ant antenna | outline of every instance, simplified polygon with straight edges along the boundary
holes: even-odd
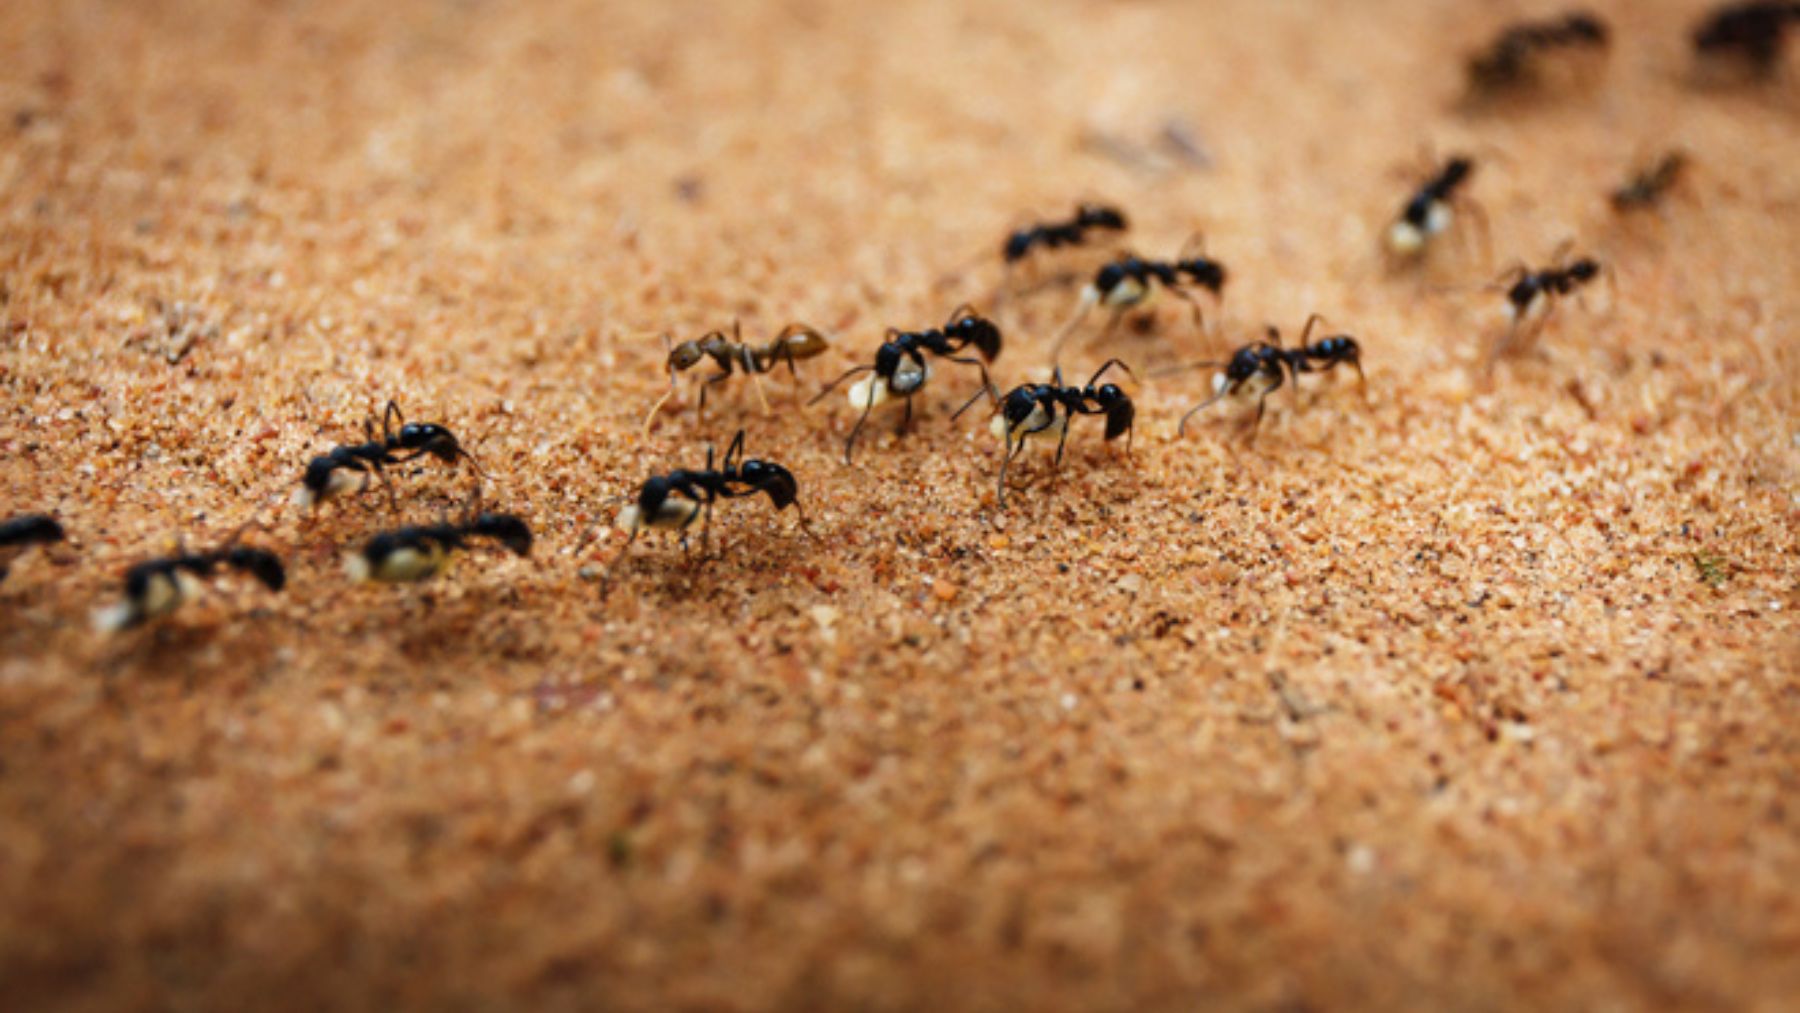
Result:
[[[676,372],[672,365],[667,365],[670,382],[669,389],[662,397],[657,400],[645,418],[642,429],[641,438],[647,438],[655,417],[664,405],[673,395],[677,388],[677,379]],[[663,337],[666,348],[672,356],[672,337],[664,332]]]

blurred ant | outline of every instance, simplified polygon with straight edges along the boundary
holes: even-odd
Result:
[[[65,533],[58,521],[46,515],[28,514],[10,518],[0,524],[0,580],[4,580],[13,561],[31,545],[47,545],[65,540]]]
[[[1678,150],[1669,152],[1652,165],[1638,170],[1630,179],[1611,194],[1611,202],[1615,210],[1622,213],[1654,207],[1664,195],[1678,184],[1686,172],[1689,162],[1686,154]]]
[[[1159,288],[1187,301],[1192,308],[1197,326],[1204,327],[1204,316],[1190,286],[1211,292],[1216,308],[1222,301],[1222,290],[1228,276],[1223,263],[1206,257],[1204,236],[1198,233],[1186,242],[1173,261],[1149,260],[1127,253],[1100,268],[1091,283],[1083,289],[1077,308],[1052,343],[1051,360],[1054,365],[1067,338],[1097,304],[1113,311],[1100,337],[1108,336],[1128,311],[1149,305]]]
[[[1358,340],[1344,333],[1308,343],[1313,328],[1324,319],[1321,314],[1313,313],[1305,324],[1297,347],[1284,348],[1279,330],[1273,326],[1266,327],[1267,339],[1240,347],[1226,363],[1210,362],[1195,363],[1196,368],[1224,366],[1224,371],[1213,377],[1214,393],[1185,414],[1178,425],[1178,435],[1185,435],[1185,427],[1192,416],[1224,397],[1244,394],[1254,383],[1258,397],[1256,414],[1249,429],[1253,440],[1265,411],[1267,397],[1291,377],[1297,399],[1299,374],[1325,372],[1345,363],[1355,369],[1360,384],[1366,387],[1366,378],[1361,363],[1361,350]]]
[[[1128,222],[1123,212],[1112,206],[1085,202],[1078,205],[1073,217],[1066,220],[1040,223],[1013,231],[1001,250],[1008,280],[1017,265],[1037,249],[1051,250],[1084,245],[1092,233],[1101,231],[1122,232],[1128,229]],[[1000,292],[1004,293],[1011,286],[1003,280]]]
[[[1004,442],[998,497],[1000,509],[1005,507],[1006,475],[1010,462],[1024,450],[1028,437],[1057,434],[1058,444],[1052,468],[1054,474],[1059,467],[1066,443],[1069,423],[1075,415],[1102,415],[1106,418],[1105,439],[1110,441],[1122,435],[1126,437],[1129,456],[1136,409],[1129,396],[1115,384],[1096,385],[1107,370],[1116,366],[1132,377],[1131,369],[1116,357],[1104,363],[1083,387],[1065,386],[1059,366],[1055,368],[1050,384],[1023,384],[1007,394],[997,407],[991,428]]]
[[[1772,76],[1778,64],[1786,32],[1790,24],[1800,23],[1800,3],[1777,0],[1756,0],[1756,2],[1727,4],[1717,8],[1693,31],[1692,40],[1697,56],[1715,65],[1734,64],[1754,77],[1765,79]]]
[[[217,549],[199,553],[178,552],[175,556],[135,564],[125,573],[123,601],[96,611],[93,619],[96,629],[104,633],[115,632],[170,613],[202,592],[201,578],[211,578],[220,567],[249,574],[273,592],[280,592],[285,584],[285,573],[280,559],[271,551],[236,544],[248,524],[237,530]]]
[[[1475,168],[1472,158],[1458,155],[1447,160],[1441,169],[1423,183],[1407,201],[1384,235],[1389,255],[1402,259],[1418,257],[1424,253],[1430,240],[1452,226],[1456,209],[1467,209],[1479,226],[1485,243],[1489,230],[1485,213],[1477,203],[1460,192]]]
[[[404,527],[376,534],[346,560],[346,572],[353,582],[411,583],[425,580],[445,571],[454,551],[467,548],[472,537],[492,540],[521,557],[528,556],[532,543],[532,533],[524,520],[512,514],[480,512],[478,492],[469,502],[460,520]]]
[[[1522,264],[1511,268],[1500,277],[1504,286],[1509,330],[1490,355],[1488,365],[1490,370],[1495,360],[1512,351],[1522,337],[1528,344],[1540,333],[1559,299],[1573,294],[1603,273],[1602,264],[1590,257],[1567,259],[1573,244],[1567,241],[1558,247],[1551,266],[1540,270],[1533,270]]]
[[[740,322],[734,320],[732,336],[728,339],[723,332],[715,330],[696,340],[685,341],[671,348],[665,364],[670,380],[670,390],[655,403],[644,421],[643,432],[647,435],[656,415],[675,392],[678,372],[690,369],[709,358],[721,370],[701,381],[698,414],[703,419],[708,387],[731,378],[735,367],[751,377],[765,413],[769,410],[760,377],[786,361],[793,376],[797,377],[797,361],[814,358],[828,350],[829,344],[819,331],[803,323],[791,323],[765,345],[755,346],[742,342]]]
[[[433,423],[407,423],[396,401],[390,400],[383,411],[381,437],[375,437],[372,419],[364,419],[366,443],[337,446],[327,454],[315,456],[306,468],[300,488],[294,491],[291,502],[303,508],[312,507],[348,491],[366,491],[370,474],[379,477],[387,491],[391,508],[395,502],[393,489],[384,466],[405,463],[429,454],[447,464],[454,464],[459,458],[467,460],[481,479],[487,477],[476,460],[446,427]],[[411,451],[406,457],[396,451]],[[397,421],[400,425],[396,433],[393,426]]]
[[[1551,50],[1590,50],[1604,52],[1609,42],[1608,27],[1590,12],[1575,12],[1553,20],[1520,23],[1506,28],[1485,50],[1469,59],[1467,66],[1469,93],[1473,98],[1493,98],[1509,92],[1521,92],[1539,83],[1539,57]]]
[[[699,470],[678,469],[661,475],[653,475],[642,483],[634,501],[619,512],[615,526],[630,533],[628,540],[607,570],[608,581],[643,529],[658,528],[680,532],[680,545],[687,549],[687,532],[697,519],[702,521],[702,555],[707,551],[712,511],[715,501],[766,494],[777,511],[794,506],[803,529],[808,528],[805,512],[798,501],[797,479],[787,468],[767,460],[742,458],[745,433],[741,428],[728,446],[720,468],[714,469],[714,448],[708,445],[705,467]]]
[[[845,464],[851,463],[854,445],[873,408],[892,398],[902,398],[906,409],[898,431],[905,432],[912,419],[912,399],[929,379],[931,371],[923,353],[927,352],[951,362],[977,366],[981,377],[982,387],[951,417],[956,418],[982,396],[997,397],[985,366],[1001,353],[1002,339],[1000,328],[965,304],[954,310],[943,327],[908,333],[890,327],[872,365],[856,366],[825,386],[808,404],[817,403],[846,379],[864,373],[873,374],[849,387],[848,396],[852,407],[862,411],[845,444]],[[980,355],[979,359],[955,354],[972,345]]]

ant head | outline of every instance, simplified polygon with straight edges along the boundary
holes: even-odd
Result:
[[[1124,230],[1128,228],[1128,223],[1124,213],[1110,206],[1092,203],[1083,203],[1078,207],[1076,219],[1081,226],[1092,229]]]
[[[423,450],[447,462],[455,461],[461,450],[455,436],[445,427],[432,423],[408,423],[403,425],[397,437],[398,445],[404,449]]]
[[[486,513],[479,516],[469,526],[470,533],[494,539],[519,556],[528,555],[532,542],[532,535],[528,526],[523,520],[514,515]]]
[[[1129,274],[1129,265],[1123,260],[1117,260],[1107,264],[1100,268],[1095,277],[1093,287],[1103,296],[1110,292],[1124,282]]]
[[[322,497],[329,486],[338,462],[331,455],[320,455],[314,457],[309,463],[305,471],[302,482],[303,488],[310,491],[317,497]]]
[[[743,462],[738,472],[745,482],[768,494],[774,507],[779,511],[796,502],[798,489],[795,477],[783,466],[758,459],[751,459]]]
[[[1197,284],[1217,294],[1221,291],[1226,279],[1226,270],[1222,264],[1202,257],[1183,261],[1176,266]]]
[[[224,561],[234,569],[249,573],[272,591],[281,591],[285,584],[285,572],[280,559],[270,551],[246,547],[234,547],[226,553]]]
[[[1263,370],[1267,352],[1272,346],[1268,343],[1257,343],[1244,346],[1236,350],[1227,364],[1225,372],[1227,380],[1237,383],[1250,379]],[[1274,328],[1270,328],[1271,336],[1279,338]]]
[[[997,325],[985,318],[971,312],[956,319],[945,329],[946,333],[975,346],[985,360],[992,361],[1001,353],[1002,335]]]
[[[1008,263],[1012,263],[1022,259],[1029,253],[1033,242],[1034,234],[1033,230],[1027,229],[1019,229],[1010,235],[1003,248],[1003,259]]]
[[[684,371],[698,364],[704,357],[704,352],[699,342],[688,340],[673,347],[668,355],[667,364],[670,372]]]
[[[1021,386],[1010,391],[1001,402],[1001,411],[1008,428],[1019,426],[1029,419],[1038,406],[1038,402],[1029,386]]]

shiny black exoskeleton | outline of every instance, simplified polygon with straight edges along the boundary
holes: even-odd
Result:
[[[365,420],[365,444],[341,445],[309,462],[294,500],[300,506],[313,506],[345,490],[344,475],[362,475],[365,486],[368,475],[378,476],[387,488],[391,505],[394,494],[384,469],[389,465],[405,463],[427,455],[450,465],[460,458],[468,460],[477,473],[482,474],[479,465],[447,427],[433,423],[407,423],[396,401],[390,400],[383,411],[381,437],[375,437],[372,420]],[[397,431],[393,428],[395,421],[400,424]]]
[[[211,578],[222,568],[249,574],[270,590],[278,592],[285,586],[285,570],[278,556],[267,550],[237,545],[236,534],[218,549],[199,553],[185,553],[133,565],[125,574],[123,600],[96,614],[96,625],[103,631],[123,629],[172,612],[189,598],[191,581]]]
[[[1227,277],[1223,263],[1202,256],[1166,261],[1149,260],[1132,255],[1126,255],[1100,268],[1092,283],[1103,305],[1133,305],[1145,298],[1152,280],[1175,292],[1180,292],[1187,283],[1208,290],[1216,296],[1220,294]],[[1134,286],[1144,294],[1124,295]]]
[[[32,545],[46,545],[62,541],[66,534],[58,521],[46,515],[29,514],[14,517],[0,523],[0,580],[4,580],[13,559]]]
[[[1566,296],[1597,277],[1601,269],[1597,260],[1585,257],[1566,264],[1535,271],[1522,267],[1513,269],[1518,279],[1507,289],[1506,297],[1511,308],[1515,323],[1523,321],[1539,299]]]
[[[1015,231],[1008,238],[1003,248],[1003,259],[1010,265],[1022,260],[1036,248],[1052,249],[1083,244],[1092,231],[1125,231],[1128,227],[1127,219],[1121,211],[1109,206],[1085,203],[1079,205],[1073,217],[1065,221],[1042,223]]]
[[[851,463],[854,445],[873,407],[890,397],[904,398],[904,415],[899,428],[904,433],[912,418],[912,397],[923,388],[928,377],[927,352],[946,361],[978,367],[982,387],[952,417],[957,417],[984,394],[991,399],[997,397],[985,367],[1002,352],[1002,335],[998,326],[965,304],[954,310],[943,327],[907,333],[890,327],[872,365],[855,366],[825,386],[809,403],[816,403],[847,379],[865,373],[873,373],[861,406],[861,414],[845,442],[845,463]],[[979,353],[979,359],[956,354],[972,346]]]
[[[703,552],[709,536],[711,512],[716,501],[766,494],[776,511],[795,507],[803,527],[807,526],[805,513],[798,500],[797,478],[786,467],[766,460],[741,458],[746,432],[739,430],[729,445],[719,468],[714,469],[714,449],[708,446],[705,466],[699,470],[679,469],[644,480],[631,507],[621,517],[620,526],[630,530],[628,540],[607,572],[617,567],[640,532],[647,528],[662,528],[679,532],[684,549],[688,530],[697,520],[701,521]]]
[[[1800,3],[1789,0],[1757,0],[1757,2],[1727,4],[1716,9],[1693,31],[1692,40],[1697,54],[1707,58],[1735,60],[1756,76],[1767,77],[1775,71],[1788,27],[1800,23]]]
[[[1128,454],[1135,417],[1135,408],[1130,396],[1114,383],[1098,384],[1101,377],[1114,365],[1131,375],[1129,367],[1119,359],[1110,359],[1098,369],[1084,387],[1064,386],[1060,368],[1054,369],[1051,383],[1020,385],[1007,394],[997,407],[1004,446],[999,482],[998,504],[1005,508],[1006,474],[1011,461],[1023,451],[1027,437],[1061,426],[1052,472],[1059,467],[1066,443],[1069,424],[1075,415],[1101,415],[1106,419],[1105,440],[1110,441],[1122,435],[1126,437]]]
[[[1418,188],[1405,204],[1400,215],[1400,220],[1422,231],[1428,231],[1428,225],[1434,214],[1434,207],[1447,204],[1472,173],[1474,166],[1472,159],[1464,156],[1456,156],[1447,160],[1442,169]]]
[[[1355,369],[1360,382],[1367,383],[1362,369],[1360,343],[1347,334],[1334,335],[1309,343],[1311,331],[1324,318],[1315,312],[1307,319],[1297,347],[1283,347],[1279,330],[1273,326],[1267,327],[1267,339],[1240,347],[1225,364],[1223,373],[1215,377],[1215,393],[1185,413],[1178,426],[1178,434],[1185,435],[1185,427],[1191,417],[1221,398],[1238,394],[1254,382],[1262,383],[1251,431],[1253,436],[1265,412],[1267,397],[1291,377],[1297,388],[1299,374],[1325,372],[1345,363]]]
[[[1528,85],[1533,79],[1532,59],[1549,50],[1602,49],[1609,43],[1609,30],[1600,19],[1588,12],[1575,12],[1556,19],[1518,24],[1508,27],[1482,52],[1468,60],[1468,74],[1471,90],[1478,94],[1491,94]]]

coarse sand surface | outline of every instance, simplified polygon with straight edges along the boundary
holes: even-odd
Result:
[[[1695,84],[1686,43],[1699,3],[1598,3],[1615,41],[1599,66],[1546,65],[1543,93],[1478,110],[1457,104],[1465,55],[1528,5],[1379,2],[588,3],[7,0],[0,27],[0,513],[53,512],[70,540],[18,556],[0,591],[0,999],[7,1009],[1201,1009],[1781,1008],[1800,995],[1800,673],[1796,384],[1800,377],[1800,52],[1766,84]],[[1078,417],[1058,474],[1038,444],[1016,462],[1004,511],[985,406],[952,421],[976,371],[940,363],[904,436],[879,412],[844,465],[853,413],[841,390],[808,407],[820,385],[873,355],[885,329],[936,326],[965,299],[1004,327],[996,383],[1039,381],[1083,274],[1120,248],[1168,258],[1196,231],[1231,272],[1221,307],[1166,301],[1103,338],[1097,313],[1062,356],[1072,380],[1119,355],[1138,414],[1130,450]],[[485,506],[527,517],[538,542],[526,560],[479,544],[425,585],[351,585],[342,557],[376,530],[461,514],[475,472],[426,461],[393,469],[393,489],[303,512],[288,502],[308,458],[361,435],[388,399],[457,433],[486,470]],[[742,426],[749,451],[795,472],[807,523],[759,496],[720,503],[706,556],[653,532],[602,582],[625,540],[611,519],[649,474],[699,465]],[[1276,391],[1252,443],[1243,400],[1174,423],[1211,388],[1204,360],[1318,312],[1363,345],[1366,388],[1344,369]],[[288,560],[284,592],[226,575],[173,617],[105,639],[88,622],[134,561],[215,544],[254,519],[244,539]],[[662,334],[688,339],[738,321],[752,342],[804,320],[834,346],[799,370],[715,385],[698,416],[693,372],[644,436],[643,414],[667,388]],[[1507,266],[1550,264],[1566,239],[1610,270],[1489,371]],[[1435,162],[1461,151],[1477,161],[1461,215],[1420,264],[1395,267],[1378,255],[1384,227]],[[1087,198],[1123,207],[1132,232],[1031,260],[995,305],[1005,233]],[[1635,168],[1678,146],[1693,169],[1656,210],[1622,217],[1606,198]]]

